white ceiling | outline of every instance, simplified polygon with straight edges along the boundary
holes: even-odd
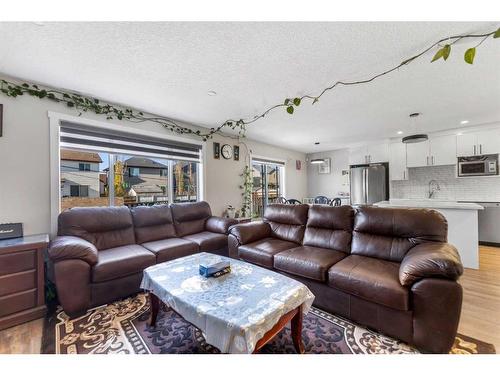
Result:
[[[395,65],[443,37],[463,33],[492,31],[500,25],[493,23],[414,23],[177,23],[44,23],[42,27],[34,23],[0,23],[0,73],[87,93],[119,103],[125,103],[143,110],[212,128],[228,118],[250,118],[283,99],[308,93],[317,94],[321,89],[337,80],[363,79]],[[447,62],[440,61],[430,64],[432,53],[411,65],[368,85],[353,87],[342,87],[327,94],[314,106],[305,103],[292,117],[281,109],[250,126],[247,132],[249,138],[306,152],[330,150],[361,141],[368,141],[394,136],[398,130],[412,132],[408,114],[412,112],[422,112],[418,125],[421,131],[441,130],[459,127],[461,120],[468,119],[471,125],[500,121],[500,41],[490,39],[478,48],[475,64],[471,66],[463,62],[463,53],[471,44],[456,44]],[[206,95],[209,90],[217,91],[217,96]]]

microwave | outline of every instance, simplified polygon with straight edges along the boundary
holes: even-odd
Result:
[[[465,157],[458,157],[458,177],[477,176],[493,176],[499,174],[498,168],[498,164],[499,158],[498,154],[493,154],[489,155],[484,155]]]

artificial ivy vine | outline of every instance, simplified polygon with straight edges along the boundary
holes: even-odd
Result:
[[[421,52],[405,60],[392,68],[377,74],[367,79],[355,81],[338,81],[322,90],[319,95],[305,95],[298,97],[285,99],[283,103],[274,105],[269,108],[262,113],[248,120],[240,119],[236,120],[230,119],[225,121],[217,127],[211,128],[205,132],[185,127],[166,117],[158,116],[147,116],[141,111],[126,107],[107,103],[101,103],[99,99],[59,89],[51,89],[40,87],[35,84],[23,83],[19,84],[2,79],[0,83],[0,90],[5,96],[14,97],[26,94],[41,99],[46,99],[62,103],[79,111],[79,115],[88,111],[105,116],[109,120],[115,119],[128,121],[136,123],[149,122],[157,123],[172,132],[179,134],[188,134],[200,137],[203,141],[212,138],[214,134],[219,133],[225,128],[237,130],[239,135],[244,137],[247,126],[263,118],[272,111],[284,107],[288,114],[292,115],[305,99],[315,104],[327,92],[339,86],[349,86],[366,84],[375,80],[415,61],[434,48],[439,47],[431,62],[441,59],[447,60],[454,44],[464,39],[479,40],[476,45],[466,50],[464,57],[466,63],[473,64],[476,54],[476,50],[488,37],[500,38],[500,27],[496,30],[483,34],[471,34],[452,36],[439,40]]]
[[[243,180],[243,184],[239,187],[242,191],[242,201],[243,201],[241,209],[242,215],[243,217],[247,217],[247,214],[251,214],[250,213],[252,198],[253,184],[250,166],[246,165],[243,172],[240,176]]]

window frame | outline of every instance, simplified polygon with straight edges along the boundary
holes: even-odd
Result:
[[[103,129],[107,129],[111,126],[118,131],[138,136],[143,135],[155,138],[193,144],[201,146],[200,153],[200,161],[198,164],[198,187],[197,196],[200,201],[205,199],[206,185],[206,142],[198,141],[183,137],[162,133],[160,128],[156,131],[147,130],[121,124],[117,121],[114,122],[110,121],[105,122],[91,119],[82,116],[79,117],[57,112],[48,111],[49,125],[50,153],[50,213],[51,217],[50,224],[50,233],[51,237],[57,236],[57,222],[61,207],[61,200],[62,194],[60,184],[61,168],[60,155],[60,132],[61,122],[65,121],[80,125],[84,127],[90,127],[96,130]],[[110,183],[109,194],[111,198],[114,194],[114,185]],[[173,197],[172,182],[169,185],[169,197]],[[169,168],[168,178],[171,180],[171,168]],[[110,198],[110,206],[114,204]],[[90,147],[88,151],[93,151]],[[113,169],[114,168],[110,168],[110,173]],[[100,150],[99,152],[108,152]]]

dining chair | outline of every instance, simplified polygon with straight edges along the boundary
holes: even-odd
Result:
[[[316,196],[314,200],[314,204],[321,204],[328,205],[330,201],[326,196]]]
[[[282,204],[286,204],[287,203],[287,199],[281,196],[277,198],[275,202],[276,203]]]
[[[298,204],[302,204],[299,200],[295,199],[288,199],[286,203],[287,204],[297,205]]]
[[[337,197],[337,198],[332,199],[329,204],[330,206],[334,206],[336,207],[341,206],[342,203],[340,198]]]

